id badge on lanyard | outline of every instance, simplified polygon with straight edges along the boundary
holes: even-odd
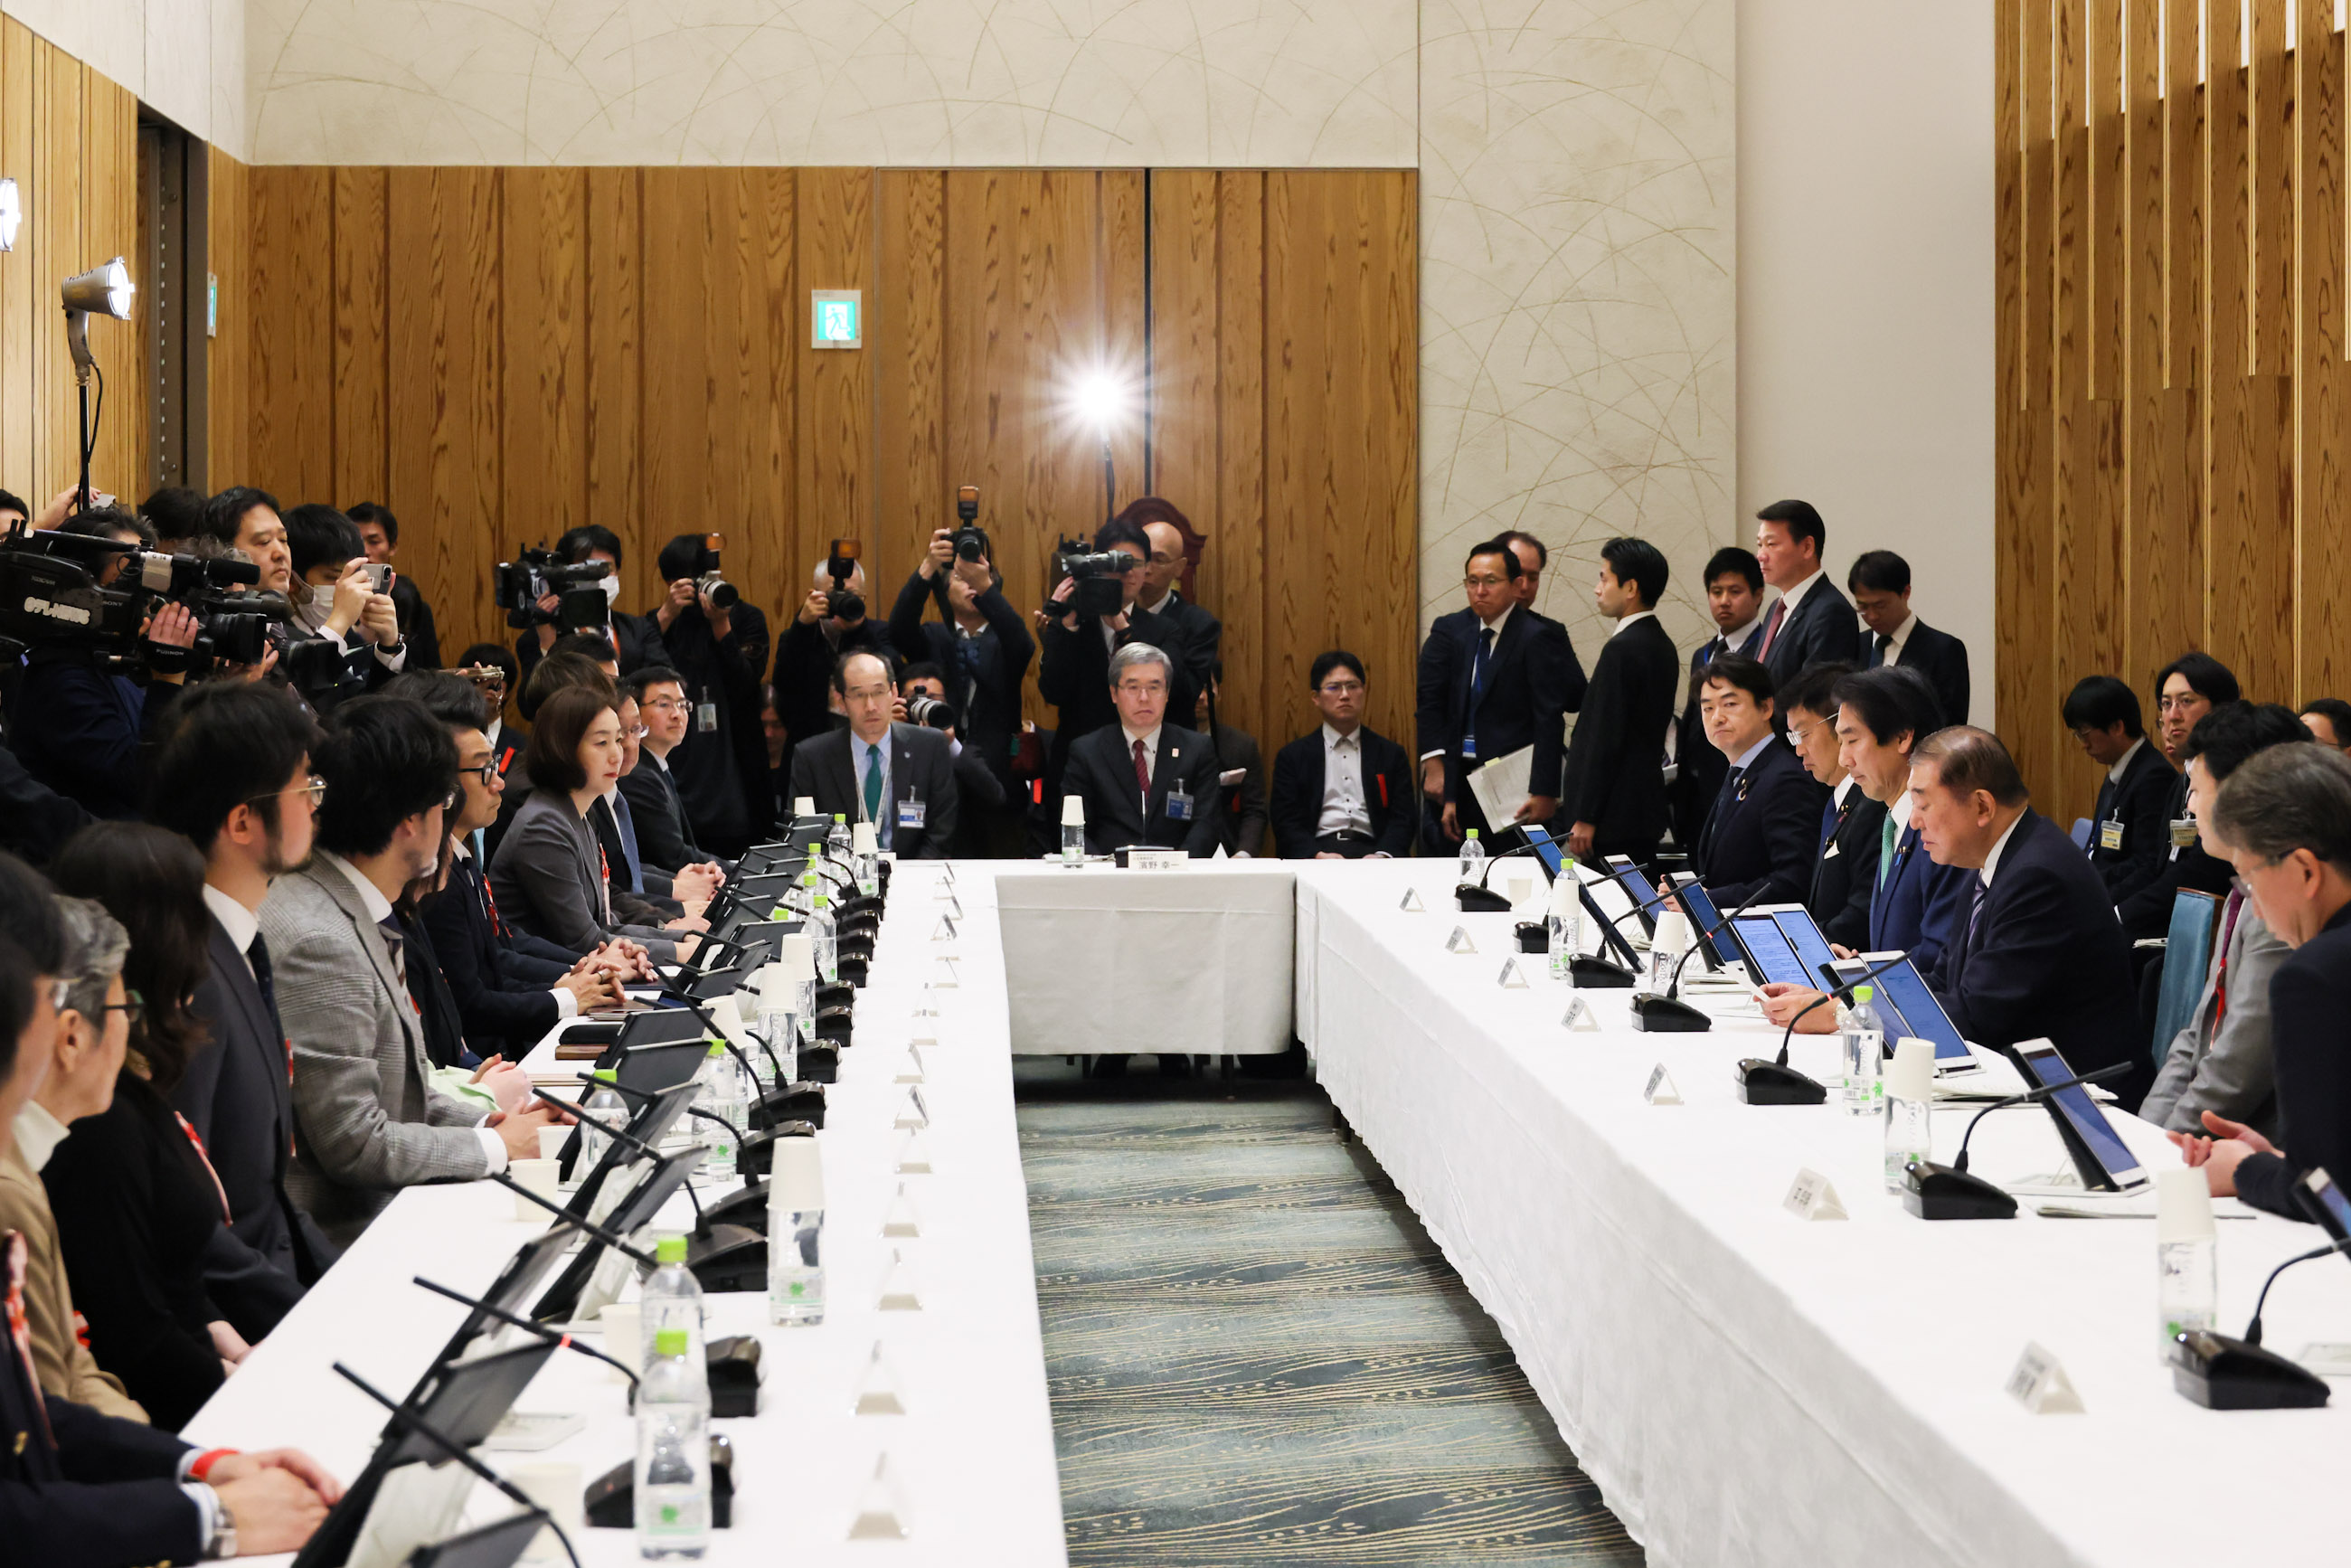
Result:
[[[1180,780],[1171,787],[1165,802],[1165,816],[1169,821],[1188,822],[1194,819],[1194,799]]]

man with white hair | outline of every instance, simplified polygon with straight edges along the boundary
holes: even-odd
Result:
[[[1093,853],[1108,853],[1122,846],[1143,845],[1185,850],[1195,858],[1208,858],[1218,845],[1221,800],[1215,752],[1207,737],[1165,721],[1175,678],[1168,654],[1150,643],[1132,643],[1120,646],[1110,657],[1108,677],[1119,720],[1081,737],[1071,744],[1061,784],[1061,799],[1079,798],[1084,804],[1086,846]]]

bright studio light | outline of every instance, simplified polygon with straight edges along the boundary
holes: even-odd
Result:
[[[86,329],[89,315],[96,314],[126,320],[131,315],[134,288],[123,259],[120,257],[64,281],[60,290],[67,320],[69,350],[79,380],[86,382],[95,363],[87,344]]]
[[[1075,414],[1105,439],[1131,419],[1135,402],[1133,389],[1124,379],[1106,370],[1097,370],[1081,375],[1071,385],[1071,402]]]
[[[12,178],[0,178],[0,252],[12,251],[22,223],[22,209],[17,182]]]

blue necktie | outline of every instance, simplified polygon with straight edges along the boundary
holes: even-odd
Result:
[[[616,791],[611,800],[629,874],[629,891],[642,894],[643,891],[643,867],[630,808],[625,796]]]
[[[1490,627],[1482,628],[1479,646],[1474,655],[1469,703],[1463,727],[1462,755],[1467,759],[1476,759],[1477,751],[1474,731],[1475,715],[1481,701],[1489,661],[1497,632]]]
[[[1842,814],[1833,797],[1823,808],[1819,842],[1816,848],[1816,859],[1825,854],[1841,819]]]

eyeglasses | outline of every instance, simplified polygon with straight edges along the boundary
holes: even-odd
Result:
[[[497,762],[494,759],[474,767],[465,767],[459,769],[461,780],[467,778],[476,779],[486,789],[494,786],[500,777]]]
[[[2199,694],[2191,693],[2179,695],[2165,695],[2158,698],[2158,706],[2159,712],[2169,713],[2185,712],[2199,705],[2208,705],[2210,700]]]
[[[1490,589],[1506,585],[1511,580],[1506,577],[1489,575],[1465,576],[1464,583],[1465,589],[1475,590],[1482,587]]]
[[[649,731],[646,726],[641,725],[622,730],[623,739],[632,739],[641,740],[648,735]]]
[[[1339,696],[1363,694],[1366,688],[1364,683],[1357,681],[1328,682],[1319,688],[1325,695]]]
[[[276,800],[284,798],[290,790],[307,796],[310,808],[315,810],[321,805],[328,789],[327,780],[312,775],[304,784],[248,798],[241,803],[255,804],[264,800]]]
[[[1816,721],[1800,727],[1792,724],[1787,727],[1787,737],[1791,744],[1799,747],[1805,745],[1810,735],[1823,727],[1826,721]]]
[[[682,699],[674,698],[653,699],[641,705],[646,710],[658,710],[667,712],[684,712],[692,706]]]
[[[1136,695],[1165,695],[1168,688],[1165,681],[1130,682],[1122,681],[1115,689],[1122,693]]]
[[[145,1009],[145,1005],[142,995],[135,988],[126,988],[125,995],[126,998],[124,1002],[104,1004],[100,1011],[122,1011],[129,1025],[135,1027],[141,1021]]]

